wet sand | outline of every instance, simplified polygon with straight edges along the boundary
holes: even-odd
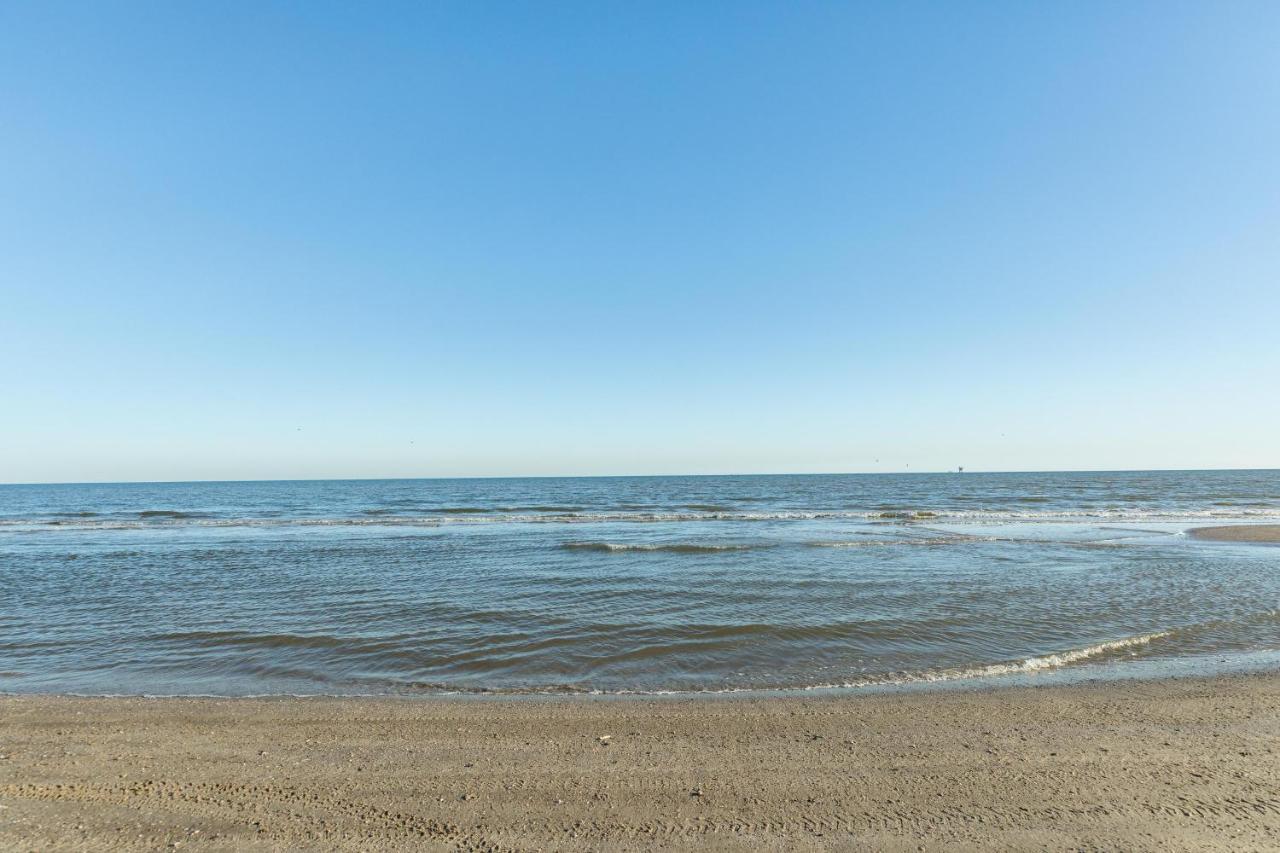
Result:
[[[623,850],[646,849],[930,849],[958,841],[959,848],[1278,849],[1280,839],[1280,674],[991,690],[790,698],[450,700],[430,699],[93,699],[54,697],[0,697],[0,849],[405,849]]]
[[[1188,531],[1190,535],[1196,538],[1218,541],[1272,543],[1280,543],[1280,525],[1271,524],[1267,525],[1246,524],[1238,525],[1198,528]]]

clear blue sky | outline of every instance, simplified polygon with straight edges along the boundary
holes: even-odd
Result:
[[[0,3],[0,482],[46,481],[609,473],[1280,466],[1280,3],[1267,2],[679,3]]]

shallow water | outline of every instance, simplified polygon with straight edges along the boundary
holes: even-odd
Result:
[[[1199,524],[1280,520],[1280,471],[1220,472],[874,475],[353,481],[0,486],[0,690],[111,693],[392,693],[454,691],[642,691],[768,689],[965,679],[1280,649],[1280,547],[1199,542],[1180,534]]]

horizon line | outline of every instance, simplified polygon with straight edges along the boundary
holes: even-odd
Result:
[[[1066,474],[1235,472],[1258,471],[1280,471],[1280,467],[1243,468],[1237,467],[1206,468],[1046,469],[966,470],[958,465],[957,468],[927,470],[798,472],[609,474],[528,475],[481,475],[459,476],[430,475],[424,476],[259,478],[165,480],[112,480],[0,482],[0,486],[147,485],[209,484],[222,483],[267,483],[370,482],[432,480],[522,480],[545,479],[628,479],[754,477],[797,477],[930,475],[945,474]]]

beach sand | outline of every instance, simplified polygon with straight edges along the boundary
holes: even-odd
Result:
[[[562,850],[697,849],[930,849],[958,841],[958,848],[1280,849],[1280,674],[1137,682],[871,695],[698,699],[105,699],[54,697],[0,697],[0,849],[471,849]]]
[[[1192,529],[1188,533],[1196,538],[1220,541],[1274,543],[1280,543],[1280,525],[1245,524],[1239,525],[1209,527]]]

